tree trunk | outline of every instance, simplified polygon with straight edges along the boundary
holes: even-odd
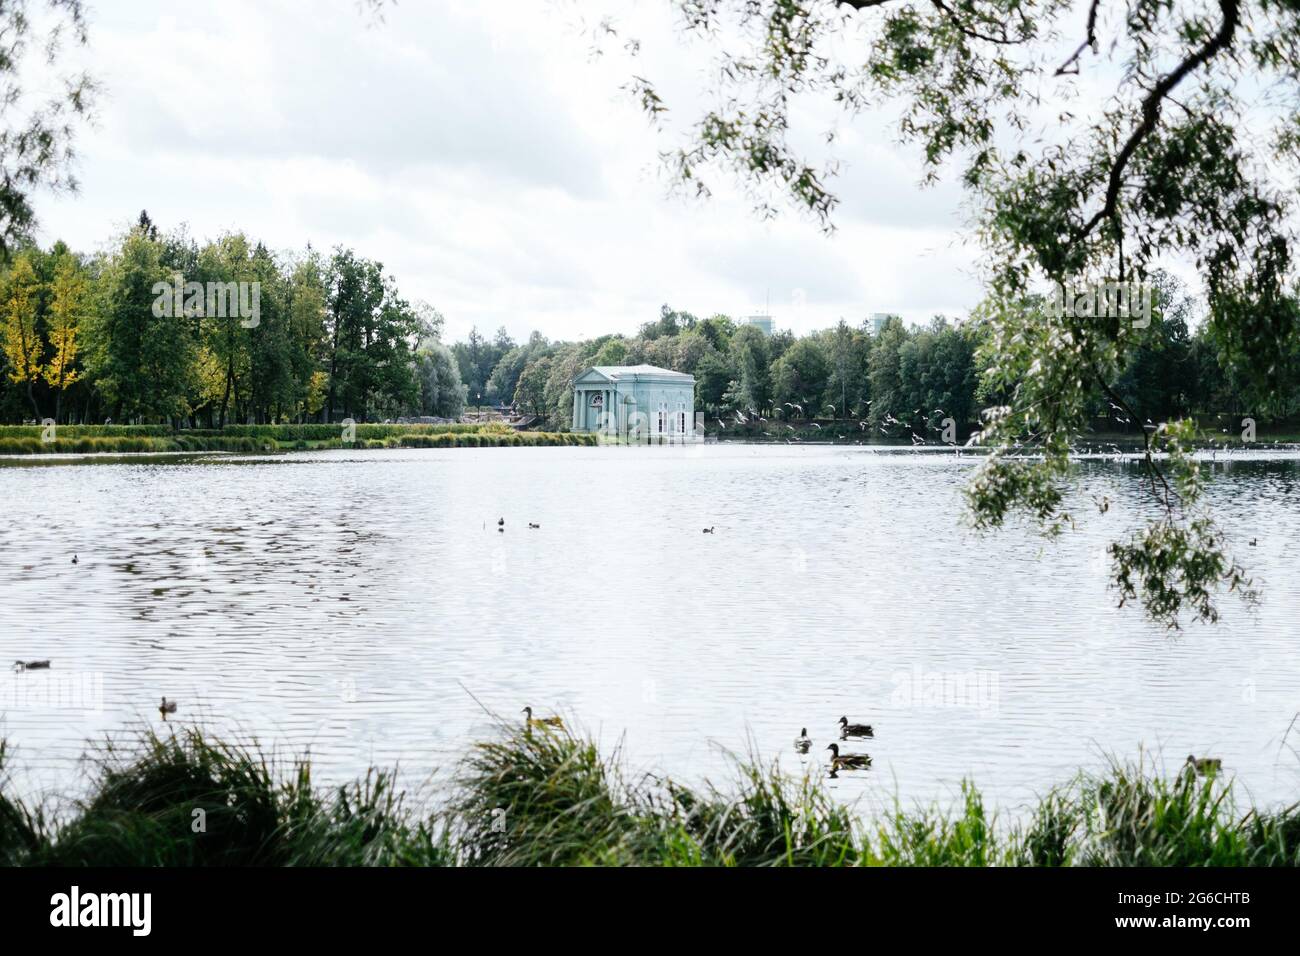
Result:
[[[233,376],[233,367],[234,359],[232,354],[228,361],[227,372],[220,409],[220,422],[219,427],[224,429],[226,422],[227,405],[229,400]]]

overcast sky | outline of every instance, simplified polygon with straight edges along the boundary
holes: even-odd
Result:
[[[578,14],[613,11],[622,30],[644,41],[638,69],[660,82],[684,122],[709,61],[707,48],[675,33],[668,1],[406,0],[375,23],[354,0],[225,0],[174,2],[91,0],[88,65],[105,88],[96,126],[80,138],[80,193],[40,201],[40,241],[61,239],[86,252],[100,248],[145,209],[164,230],[183,223],[201,240],[238,228],[276,249],[346,245],[385,264],[409,299],[427,301],[446,315],[448,340],[504,326],[519,339],[536,328],[552,339],[634,331],[665,303],[699,314],[773,312],[778,326],[802,332],[879,312],[898,312],[917,322],[938,312],[962,316],[980,296],[971,268],[975,251],[962,241],[956,189],[918,187],[916,155],[891,142],[884,123],[871,118],[841,128],[840,156],[849,163],[839,184],[838,232],[830,238],[792,212],[772,222],[759,221],[745,197],[723,187],[705,203],[668,194],[656,155],[674,142],[671,131],[656,135],[620,87],[633,68],[615,42],[606,56],[593,57],[592,23]]]

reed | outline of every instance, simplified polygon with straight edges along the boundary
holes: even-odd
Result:
[[[1111,763],[1102,773],[1084,774],[1047,794],[1014,826],[998,826],[975,785],[966,781],[954,805],[889,809],[863,818],[832,799],[819,778],[790,776],[751,755],[735,761],[734,777],[722,785],[687,786],[653,775],[628,776],[619,746],[605,756],[593,740],[558,729],[526,729],[503,725],[496,738],[471,746],[434,812],[415,809],[391,772],[373,770],[347,787],[317,788],[305,759],[284,766],[265,756],[255,742],[227,744],[190,729],[102,745],[93,754],[89,795],[54,812],[28,806],[5,794],[4,747],[0,743],[0,865],[152,866],[226,865],[693,866],[1300,866],[1300,813],[1296,806],[1267,810],[1240,805],[1231,779],[1160,774],[1147,760]]]

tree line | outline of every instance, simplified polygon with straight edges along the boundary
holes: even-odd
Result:
[[[978,426],[982,408],[1005,403],[1009,397],[989,373],[995,354],[988,342],[991,324],[983,305],[959,321],[939,315],[923,326],[909,326],[895,315],[880,324],[838,322],[835,326],[799,337],[784,329],[769,336],[756,327],[718,314],[704,318],[664,305],[657,319],[643,325],[635,336],[612,334],[578,342],[549,342],[537,332],[520,345],[502,329],[490,340],[475,331],[452,348],[472,403],[514,403],[521,411],[542,417],[551,428],[568,428],[572,411],[572,379],[588,366],[649,364],[692,374],[696,380],[696,408],[729,427],[754,415],[782,420],[853,419],[874,437],[937,439],[949,417],[963,436]],[[1154,309],[1149,326],[1138,330],[1115,387],[1116,394],[1144,420],[1135,421],[1098,390],[1091,400],[1098,430],[1140,432],[1147,418],[1156,422],[1187,415],[1266,414],[1245,401],[1247,390],[1220,361],[1220,346],[1203,327],[1193,328],[1195,302],[1170,276],[1162,275],[1156,284]],[[1300,391],[1285,407],[1266,410],[1274,417],[1295,414]],[[1037,300],[1028,307],[1045,310],[1048,302]]]
[[[405,300],[383,265],[347,249],[276,254],[239,232],[200,245],[182,228],[162,235],[144,212],[137,224],[102,253],[82,256],[60,241],[45,250],[28,241],[16,248],[0,275],[0,421],[56,419],[59,423],[170,423],[182,426],[384,420],[402,416],[458,417],[466,395],[455,357],[439,338],[445,320],[434,308]],[[181,281],[188,287],[224,289],[256,284],[256,320],[211,308],[212,296],[177,297],[180,309],[164,308]]]
[[[52,418],[61,423],[170,423],[183,426],[389,420],[417,416],[456,418],[467,405],[513,405],[553,430],[570,427],[573,377],[591,365],[650,364],[695,375],[697,409],[730,426],[751,415],[785,420],[854,419],[874,437],[935,439],[948,418],[963,435],[978,425],[981,409],[1009,401],[990,372],[989,319],[981,306],[959,321],[941,316],[912,328],[895,316],[873,325],[845,322],[800,337],[783,330],[770,335],[720,314],[702,318],[666,305],[634,335],[610,334],[583,341],[550,341],[537,331],[519,344],[503,328],[489,339],[476,330],[450,347],[440,340],[445,320],[432,306],[409,303],[383,265],[345,248],[276,255],[239,232],[200,245],[182,228],[163,235],[145,214],[103,254],[79,255],[59,241],[46,251],[29,242],[19,247],[0,275],[0,419],[11,422]],[[1192,328],[1194,302],[1169,276],[1160,276],[1150,327],[1137,331],[1114,388],[1116,396],[1094,395],[1094,413],[1120,431],[1138,431],[1144,424],[1116,411],[1112,398],[1154,422],[1189,415],[1250,414],[1243,387],[1221,360],[1219,347],[1204,327]],[[257,282],[257,320],[212,312],[209,298],[181,296],[180,279],[199,288]],[[160,290],[177,289],[175,310],[159,314]],[[1294,399],[1271,414],[1294,413]]]

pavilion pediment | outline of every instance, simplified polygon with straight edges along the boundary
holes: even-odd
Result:
[[[578,375],[574,380],[574,385],[606,385],[610,384],[615,380],[604,374],[598,368],[593,367]]]

